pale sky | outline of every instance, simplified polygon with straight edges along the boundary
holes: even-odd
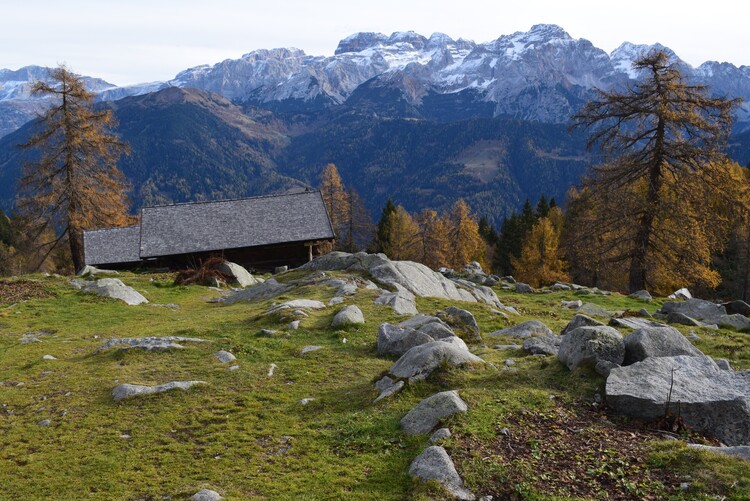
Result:
[[[359,31],[391,32],[412,30],[428,37],[435,31],[481,43],[542,23],[557,24],[575,38],[585,38],[608,53],[625,41],[649,44],[660,42],[694,67],[707,60],[728,61],[738,66],[750,64],[750,2],[746,0],[696,2],[692,0],[624,0],[616,3],[590,0],[449,0],[111,0],[0,0],[0,68],[16,69],[29,65],[53,66],[63,62],[79,74],[99,77],[118,85],[172,79],[180,70],[203,64],[214,64],[260,48],[297,47],[312,55],[332,55],[340,39]]]

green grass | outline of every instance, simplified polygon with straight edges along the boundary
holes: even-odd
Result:
[[[263,315],[275,303],[301,297],[329,301],[335,289],[325,286],[305,286],[271,300],[225,305],[207,302],[220,292],[200,286],[173,286],[169,275],[122,274],[121,278],[156,304],[176,303],[180,309],[146,305],[134,306],[77,292],[64,279],[35,277],[56,297],[30,300],[12,306],[0,303],[0,456],[0,499],[185,499],[205,486],[219,491],[229,499],[435,499],[445,496],[438,486],[417,483],[408,476],[409,463],[424,449],[428,436],[406,437],[399,429],[399,419],[421,399],[444,389],[457,389],[469,405],[469,412],[446,421],[454,435],[446,445],[471,490],[482,495],[486,478],[511,479],[506,466],[470,455],[465,444],[491,441],[522,412],[543,413],[576,406],[603,391],[603,379],[593,374],[569,371],[553,358],[529,357],[519,350],[496,350],[491,347],[508,341],[485,334],[534,317],[559,332],[574,313],[560,306],[560,300],[582,299],[612,310],[659,308],[624,296],[575,296],[568,291],[534,296],[497,291],[503,303],[516,307],[522,316],[506,320],[482,304],[458,303],[475,314],[487,346],[473,345],[473,350],[491,364],[469,370],[447,369],[389,399],[374,404],[374,383],[394,361],[376,355],[375,336],[380,323],[401,321],[390,308],[373,305],[377,292],[362,290],[343,304],[358,304],[368,323],[335,331],[328,327],[338,306],[310,313],[297,331],[287,330],[289,314]],[[694,481],[686,492],[673,485],[665,491],[680,498],[725,495],[746,500],[749,491],[747,463],[688,450],[674,442],[653,444],[651,467],[678,472],[689,464]],[[696,345],[708,354],[729,359],[736,368],[750,368],[750,335],[722,331],[695,330],[702,338]],[[202,337],[207,343],[184,343],[185,349],[156,352],[110,350],[94,353],[110,337],[170,336]],[[205,380],[208,385],[114,403],[110,392],[118,383],[158,384],[174,380]],[[518,498],[544,499],[547,494],[535,490],[532,472],[513,489]],[[418,310],[430,314],[457,303],[419,297]],[[235,353],[240,370],[230,371],[212,355],[222,349]],[[41,343],[20,343],[23,333],[44,330]],[[300,356],[305,345],[320,345],[323,349]],[[271,338],[256,335],[265,328],[278,331]],[[303,397],[316,399],[305,407],[297,404]],[[510,370],[502,363],[510,357],[517,362]],[[271,363],[278,366],[273,377],[266,376]],[[283,280],[300,278],[300,272],[291,272]],[[49,428],[36,424],[50,418]],[[48,353],[59,360],[41,360]]]

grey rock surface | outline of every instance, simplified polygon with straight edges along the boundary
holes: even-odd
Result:
[[[717,323],[720,327],[733,329],[736,330],[746,330],[750,329],[750,319],[744,315],[736,313],[738,314],[731,314],[723,315],[719,317]]]
[[[610,312],[600,306],[593,303],[585,303],[577,309],[578,313],[590,316],[603,317],[607,318],[611,317]]]
[[[233,304],[240,301],[256,301],[273,298],[290,290],[294,287],[292,284],[279,283],[275,278],[271,278],[259,284],[243,290],[233,291],[219,301],[228,304]]]
[[[456,323],[454,326],[460,326],[464,327],[474,335],[474,339],[481,341],[481,334],[476,320],[473,314],[466,310],[453,306],[452,306],[445,309],[446,313],[452,317]]]
[[[586,315],[578,313],[574,316],[561,333],[562,337],[566,335],[570,332],[580,327],[587,326],[602,326],[606,325],[601,322]]]
[[[302,355],[322,349],[322,346],[313,345],[309,345],[304,347],[303,347],[300,353]]]
[[[87,265],[77,273],[77,276],[91,279],[99,275],[119,275],[119,272],[114,270],[101,269],[90,265]]]
[[[679,312],[669,312],[666,317],[666,321],[670,324],[676,324],[689,326],[696,327],[704,327],[706,324],[698,320]]]
[[[376,383],[376,387],[380,392],[379,396],[372,402],[375,403],[381,400],[389,397],[397,393],[402,390],[405,385],[404,381],[395,381],[389,377],[387,375]]]
[[[704,450],[709,452],[737,457],[747,460],[750,460],[750,446],[747,445],[739,446],[721,447],[709,446],[701,444],[687,444],[687,447],[700,450]]]
[[[739,314],[750,317],[750,305],[744,301],[740,300],[736,300],[721,304],[726,310],[728,315]]]
[[[666,302],[659,311],[665,314],[676,313],[680,313],[693,319],[713,324],[717,324],[720,317],[725,316],[727,312],[725,307],[711,302],[699,299],[692,298],[682,302]]]
[[[694,356],[703,356],[703,353],[690,343],[691,342],[677,330],[672,327],[662,325],[658,327],[641,328],[625,337],[625,354],[624,365],[630,365],[650,357],[669,357],[681,355]]]
[[[408,327],[400,327],[385,323],[380,326],[377,336],[377,352],[381,355],[388,355],[401,356],[414,347],[434,341],[435,339],[423,332],[412,329]]]
[[[237,283],[241,287],[248,287],[259,284],[261,282],[251,275],[247,269],[235,263],[226,261],[216,265],[214,268],[218,271],[229,277],[229,281]]]
[[[123,384],[119,385],[112,390],[112,395],[115,402],[128,398],[164,392],[176,389],[186,390],[196,385],[209,384],[204,381],[175,381],[155,386],[150,386],[127,384]]]
[[[460,397],[457,391],[453,390],[438,393],[424,399],[407,413],[400,421],[401,427],[407,435],[416,435],[429,433],[445,418],[458,413],[464,413],[468,410],[468,406]]]
[[[645,318],[633,317],[624,317],[620,318],[611,318],[609,322],[609,326],[615,327],[636,329],[647,328],[645,329],[667,327],[662,323],[657,322]]]
[[[454,336],[413,347],[401,356],[389,370],[390,375],[400,379],[407,379],[411,382],[425,379],[444,363],[456,366],[461,366],[474,363],[483,364],[483,360],[470,352],[464,342],[459,338]]]
[[[148,303],[147,299],[133,288],[126,285],[120,280],[115,278],[104,278],[86,284],[82,288],[83,292],[111,298],[118,299],[129,305],[136,305]]]
[[[228,363],[236,360],[236,357],[231,353],[227,351],[223,350],[222,350],[220,351],[219,351],[214,354],[217,359],[222,363]]]
[[[268,314],[272,314],[282,310],[292,309],[290,310],[303,309],[307,309],[316,310],[323,309],[326,307],[325,303],[316,300],[304,299],[294,299],[274,306],[265,313]]]
[[[364,324],[365,322],[364,315],[358,306],[354,305],[349,305],[337,312],[332,321],[332,327],[336,327],[359,324]]]
[[[550,336],[537,336],[524,339],[523,348],[527,353],[534,355],[553,355],[557,356],[562,339],[561,336],[552,335]]]
[[[537,336],[552,336],[553,332],[544,324],[537,320],[531,320],[500,330],[492,332],[488,335],[495,336],[507,336],[522,339]]]
[[[417,309],[414,295],[408,291],[404,290],[398,290],[394,292],[383,291],[379,297],[375,299],[375,304],[390,306],[396,314],[403,315],[415,315],[419,313]]]
[[[529,285],[525,283],[519,282],[515,284],[515,286],[514,291],[517,293],[530,294],[534,292],[533,288]]]
[[[558,353],[558,359],[571,370],[584,366],[596,367],[600,361],[604,361],[619,365],[624,361],[625,348],[622,336],[616,329],[606,326],[584,326],[573,330],[563,337]]]
[[[708,357],[683,356],[672,357],[652,357],[632,365],[613,369],[606,383],[607,404],[611,412],[646,421],[654,421],[664,417],[671,388],[670,412],[673,416],[679,414],[684,423],[695,430],[713,435],[728,445],[744,445],[750,443],[750,371],[739,372],[722,370]]]
[[[440,428],[433,433],[428,441],[428,445],[434,445],[440,442],[445,440],[447,438],[451,437],[452,434],[448,428]]]
[[[185,347],[178,343],[189,342],[205,342],[205,340],[200,338],[194,338],[174,336],[164,336],[162,337],[121,338],[112,338],[101,345],[96,351],[96,353],[115,347],[122,349],[141,349],[149,351],[158,351],[170,349],[181,349]]]
[[[409,474],[424,481],[429,481],[433,480],[438,482],[454,497],[461,500],[472,500],[476,499],[474,495],[464,487],[463,481],[458,474],[452,461],[445,449],[439,446],[430,446],[425,449],[422,454],[416,457],[411,464],[409,470]]]
[[[212,490],[207,489],[203,489],[192,496],[192,501],[219,501],[224,498],[217,492]]]
[[[647,302],[651,302],[653,299],[651,295],[648,291],[644,290],[640,290],[630,294],[629,297]]]

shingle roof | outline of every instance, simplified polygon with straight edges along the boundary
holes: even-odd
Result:
[[[320,191],[298,193],[214,202],[192,203],[143,208],[141,214],[141,228],[140,257],[144,258],[283,243],[332,239],[334,235]]]
[[[87,231],[83,235],[84,240],[85,264],[92,265],[123,263],[132,263],[140,261],[140,226],[119,227]]]

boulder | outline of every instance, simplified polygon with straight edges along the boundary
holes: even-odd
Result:
[[[302,355],[322,349],[322,346],[314,345],[309,345],[304,347],[303,347],[300,353]]]
[[[580,327],[587,326],[604,326],[603,323],[588,316],[579,313],[574,316],[561,333],[562,337],[566,335],[570,332]]]
[[[364,324],[365,320],[362,311],[355,305],[349,305],[338,312],[334,317],[332,323],[332,327],[337,327],[358,324]]]
[[[668,296],[668,298],[672,299],[676,299],[687,300],[692,299],[692,295],[688,289],[686,288],[681,288]]]
[[[434,445],[438,443],[443,441],[448,438],[452,435],[448,428],[440,428],[433,433],[428,441],[428,445]]]
[[[230,282],[236,283],[241,287],[249,287],[257,284],[261,282],[254,277],[242,266],[228,261],[225,261],[214,266],[214,268],[229,278]]]
[[[273,307],[266,312],[266,315],[275,313],[282,310],[290,309],[294,310],[299,308],[304,309],[310,309],[314,310],[323,309],[326,307],[325,303],[316,300],[304,299],[297,299],[282,303]]]
[[[557,282],[550,286],[549,289],[555,291],[568,291],[572,289],[570,285],[564,283],[558,282]]]
[[[585,303],[580,307],[578,308],[577,312],[584,315],[602,317],[608,318],[612,316],[607,310],[600,306],[593,303]]]
[[[674,324],[685,325],[695,327],[704,327],[706,324],[688,316],[682,313],[676,312],[669,312],[666,317],[666,321],[670,324]]]
[[[121,349],[142,349],[148,351],[158,351],[170,349],[181,349],[185,347],[178,343],[187,342],[205,342],[205,340],[200,338],[194,338],[174,336],[166,336],[162,337],[121,338],[113,338],[105,342],[94,353],[98,353],[117,346]]]
[[[561,300],[561,306],[568,309],[574,309],[576,310],[583,306],[583,302],[580,300],[569,301],[565,300]]]
[[[535,355],[553,355],[557,356],[562,339],[562,336],[551,335],[549,336],[538,336],[527,338],[523,344],[523,349],[528,353]]]
[[[495,336],[508,336],[522,339],[535,336],[552,336],[553,332],[544,324],[537,320],[530,320],[511,327],[492,332],[488,335]]]
[[[750,446],[746,445],[741,446],[721,447],[717,447],[700,444],[687,444],[688,448],[707,451],[713,453],[726,455],[736,457],[747,460],[750,460]]]
[[[750,443],[750,373],[721,370],[709,357],[682,356],[672,357],[651,357],[632,365],[613,369],[606,383],[607,404],[610,411],[644,421],[654,421],[664,418],[667,407],[667,400],[670,395],[669,411],[672,416],[680,416],[684,424],[697,431],[713,435],[728,445],[741,445]]]
[[[387,323],[383,323],[378,330],[377,339],[377,352],[381,355],[390,355],[401,356],[414,347],[434,341],[435,339],[423,332],[412,329],[408,327],[398,327]]]
[[[204,381],[175,381],[155,386],[148,386],[128,384],[123,384],[119,385],[112,390],[112,395],[115,402],[128,398],[164,392],[176,389],[186,390],[196,385],[209,384]]]
[[[238,290],[230,292],[225,298],[222,298],[220,302],[228,304],[233,304],[239,301],[258,301],[272,298],[287,292],[293,288],[293,284],[279,283],[276,279],[271,278],[259,284],[243,290]]]
[[[601,361],[619,365],[624,361],[625,349],[622,336],[616,329],[606,326],[584,326],[573,330],[563,337],[559,348],[558,355],[559,360],[571,370],[584,366],[592,367],[597,369],[597,364]],[[607,364],[602,364],[598,369],[605,368]]]
[[[407,379],[411,382],[425,379],[444,363],[455,366],[461,366],[474,363],[485,363],[482,359],[471,353],[465,343],[459,338],[455,336],[448,338],[430,342],[413,347],[403,354],[389,370],[389,374],[400,379]]]
[[[740,331],[741,330],[746,330],[750,329],[750,319],[742,314],[733,314],[729,315],[724,315],[718,318],[717,324],[721,327],[728,328]]]
[[[445,418],[458,413],[465,413],[468,409],[467,404],[459,397],[457,390],[441,392],[424,399],[418,405],[413,408],[401,419],[400,423],[402,428],[407,435],[416,435],[429,433]]]
[[[435,340],[455,336],[455,334],[449,326],[438,317],[419,314],[398,324],[398,327],[405,328],[411,328],[428,335]]]
[[[466,310],[453,306],[452,306],[445,309],[446,313],[455,320],[454,326],[462,326],[469,330],[477,340],[481,341],[481,334],[476,320],[472,313]]]
[[[395,292],[383,291],[379,297],[375,299],[375,303],[379,305],[384,305],[391,306],[396,314],[403,315],[414,315],[418,314],[414,295],[408,291],[404,290],[398,290]]]
[[[647,302],[651,302],[653,299],[650,293],[646,290],[640,290],[630,294],[629,297]]]
[[[236,360],[236,357],[231,353],[227,351],[223,350],[219,351],[214,354],[217,359],[218,359],[220,363],[225,364]]]
[[[624,365],[629,365],[646,359],[650,357],[669,357],[681,355],[694,356],[703,356],[703,353],[690,343],[677,329],[664,325],[656,327],[649,327],[641,328],[626,336],[624,341],[625,347],[625,354]]]
[[[691,318],[712,324],[717,324],[720,317],[725,316],[727,312],[725,307],[711,302],[699,299],[688,299],[687,301],[681,302],[666,302],[659,311],[664,314],[679,313]]]
[[[458,474],[452,461],[445,449],[439,446],[430,446],[425,449],[423,453],[415,458],[411,464],[409,470],[410,475],[423,481],[437,481],[454,497],[461,500],[472,500],[476,499],[474,495],[464,487],[463,482]]]
[[[100,269],[90,265],[87,265],[77,273],[77,276],[87,278],[93,278],[99,275],[109,274],[114,275],[119,275],[119,272],[114,270]]]
[[[121,300],[129,305],[136,305],[148,303],[148,300],[134,289],[124,284],[121,280],[114,278],[104,278],[85,284],[82,289],[84,293],[90,293]]]
[[[397,393],[402,390],[405,385],[404,381],[394,381],[391,377],[386,376],[379,380],[376,384],[376,388],[381,392],[377,398],[372,402],[375,403],[385,398],[387,398]]]
[[[610,326],[615,327],[637,329],[646,328],[644,329],[667,327],[662,323],[656,322],[651,320],[635,317],[624,317],[620,318],[614,318],[610,319],[609,324]]]
[[[458,289],[460,294],[466,298],[464,300],[475,302],[477,301],[503,308],[504,306],[499,300],[496,294],[489,286],[481,284],[477,284],[470,281],[458,278],[451,278],[452,282],[459,286]]]
[[[192,496],[192,501],[219,501],[223,499],[221,495],[215,491],[207,489],[203,489]]]
[[[739,314],[750,317],[750,305],[744,301],[740,300],[736,300],[721,304],[726,310],[728,315]]]
[[[517,293],[530,294],[534,292],[533,288],[529,285],[524,283],[519,282],[515,284],[515,286],[514,291]]]

